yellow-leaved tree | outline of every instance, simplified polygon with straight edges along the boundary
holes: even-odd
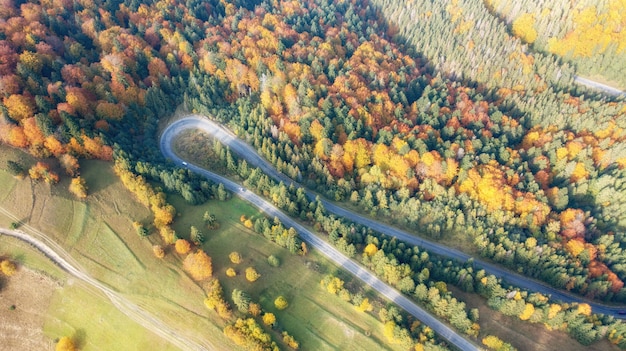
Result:
[[[66,336],[61,338],[60,338],[55,348],[55,351],[75,351],[76,347],[74,343],[71,338],[70,338]]]
[[[519,316],[520,319],[525,321],[526,320],[530,319],[530,318],[533,314],[535,311],[534,307],[532,304],[528,303],[527,302],[523,311]]]
[[[274,303],[276,308],[280,310],[283,310],[287,308],[289,304],[285,297],[281,296],[279,296],[275,299]]]
[[[17,94],[13,94],[3,100],[4,104],[7,109],[10,118],[17,121],[33,116],[35,110],[34,105],[32,98],[23,95]]]
[[[229,254],[229,258],[232,263],[237,264],[241,263],[242,262],[242,258],[240,254],[239,253],[234,251]]]
[[[534,27],[535,21],[534,14],[526,13],[517,18],[513,23],[512,28],[513,34],[531,45],[536,39],[538,34]]]
[[[586,303],[581,303],[578,305],[577,312],[579,313],[586,316],[590,316],[592,311],[592,309],[590,305]]]
[[[372,243],[369,243],[364,249],[364,254],[371,257],[372,256],[378,251],[378,249],[376,245]]]
[[[369,312],[373,310],[373,307],[369,301],[369,299],[367,298],[365,298],[360,305],[356,307],[358,311],[365,312]]]
[[[247,281],[253,282],[257,280],[261,275],[258,273],[254,267],[247,267],[245,271]]]
[[[79,176],[78,177],[72,178],[72,179],[69,186],[69,191],[77,197],[81,199],[83,199],[87,197],[87,187],[84,179]]]
[[[8,260],[3,260],[0,264],[0,270],[3,274],[7,276],[11,276],[15,274],[16,270],[16,266],[14,263],[7,259]]]
[[[265,325],[272,326],[276,323],[276,318],[274,314],[269,312],[268,312],[264,314],[262,318]]]

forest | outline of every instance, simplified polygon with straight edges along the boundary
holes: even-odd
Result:
[[[175,240],[168,228],[176,213],[158,192],[145,187],[146,180],[160,182],[166,191],[180,193],[189,203],[202,203],[211,196],[226,197],[222,189],[163,160],[157,145],[159,123],[179,105],[221,121],[256,148],[282,172],[330,198],[351,204],[367,215],[383,217],[442,242],[460,237],[473,244],[471,250],[490,260],[585,297],[610,302],[626,302],[625,210],[626,104],[621,100],[601,95],[572,83],[578,73],[624,78],[623,22],[624,15],[614,10],[621,1],[607,0],[594,7],[559,2],[548,11],[544,3],[512,5],[509,1],[456,0],[447,2],[380,0],[369,1],[154,1],[48,0],[27,2],[3,0],[0,9],[0,141],[45,159],[27,171],[18,163],[8,168],[53,183],[58,181],[57,169],[73,179],[75,195],[85,196],[89,185],[80,179],[79,158],[115,160],[119,177],[131,188],[142,191],[168,244]],[[600,48],[577,45],[582,52],[565,50],[575,43],[587,43],[592,27],[603,40]]]
[[[610,1],[580,1],[575,4],[565,1],[550,2],[534,1],[513,2],[509,1],[486,1],[489,10],[506,21],[507,25],[511,26],[513,33],[535,49],[555,54],[572,63],[580,74],[605,77],[606,81],[611,81],[623,88],[626,84],[626,35],[622,28],[626,21],[626,16],[623,10],[626,5],[625,1],[614,0]]]

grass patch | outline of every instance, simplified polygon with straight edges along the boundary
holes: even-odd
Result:
[[[112,305],[103,294],[94,292],[92,288],[86,286],[81,282],[75,282],[71,277],[66,284],[55,293],[49,307],[49,311],[54,311],[54,318],[48,318],[44,326],[44,334],[52,340],[61,336],[71,336],[77,343],[78,348],[84,351],[110,349],[145,350],[151,349],[169,351],[178,349],[133,321]]]
[[[42,329],[43,322],[52,296],[58,287],[56,281],[37,272],[37,271],[20,266],[17,273],[10,278],[0,277],[0,293],[1,297],[0,302],[0,349],[5,350],[52,350],[52,340],[45,336]],[[4,240],[0,245],[0,256],[3,250],[8,248]]]
[[[6,236],[0,236],[0,257],[7,256],[16,261],[19,266],[24,266],[39,273],[41,273],[55,280],[60,280],[64,279],[65,275],[64,271],[54,264],[47,258],[40,254],[31,246],[17,239]],[[18,278],[19,274],[14,277]]]
[[[81,236],[85,231],[85,227],[88,215],[89,207],[83,203],[76,201],[72,201],[70,205],[71,205],[73,209],[72,213],[71,224],[67,234],[66,242],[68,246],[74,246]]]
[[[8,173],[4,172],[0,172],[0,184],[2,184],[3,188],[6,189],[4,192],[0,193],[0,201],[4,201],[5,199],[13,189],[16,183],[17,183],[17,179],[16,179]]]
[[[16,325],[12,333],[26,332],[30,335],[23,335],[22,343],[31,343],[32,333],[43,333],[49,344],[62,336],[73,336],[81,350],[102,350],[114,345],[121,346],[125,349],[144,350],[154,346],[159,350],[178,350],[164,340],[143,328],[117,310],[104,295],[83,283],[67,277],[67,274],[32,247],[16,239],[2,236],[0,240],[0,256],[7,255],[19,262],[20,267],[17,274],[11,277],[9,289],[22,291],[20,296],[10,298],[9,303],[17,305],[16,317],[23,323],[24,315],[28,316],[27,322],[40,330],[26,329],[24,325]],[[11,317],[3,307],[3,319],[8,322]],[[45,299],[40,299],[41,294],[45,294]]]

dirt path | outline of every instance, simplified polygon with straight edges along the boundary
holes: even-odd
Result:
[[[140,325],[160,336],[182,350],[207,350],[216,348],[207,340],[192,340],[185,337],[183,331],[175,330],[153,316],[148,312],[130,301],[115,291],[90,276],[79,266],[63,248],[41,232],[36,231],[31,235],[19,230],[12,230],[5,228],[0,228],[0,235],[5,235],[13,237],[28,243],[36,248],[43,254],[65,271],[77,278],[98,289],[106,295],[116,308]],[[17,220],[11,213],[0,207],[0,211]],[[22,226],[35,230],[25,225]]]

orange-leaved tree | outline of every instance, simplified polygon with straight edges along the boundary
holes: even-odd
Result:
[[[183,263],[183,267],[191,276],[194,280],[199,281],[206,279],[212,276],[212,262],[211,258],[205,252],[201,250],[197,250],[196,252],[191,254],[187,255]]]
[[[159,245],[154,245],[153,248],[153,252],[155,256],[156,257],[161,259],[162,258],[165,256],[165,252],[161,246]]]
[[[190,251],[191,247],[190,243],[187,240],[183,239],[178,239],[175,243],[175,248],[177,252],[178,253],[182,255],[186,254]]]
[[[51,171],[50,167],[47,163],[41,162],[37,162],[34,166],[29,169],[29,176],[34,180],[43,180],[47,183],[57,183],[59,180],[59,176],[55,172]]]

